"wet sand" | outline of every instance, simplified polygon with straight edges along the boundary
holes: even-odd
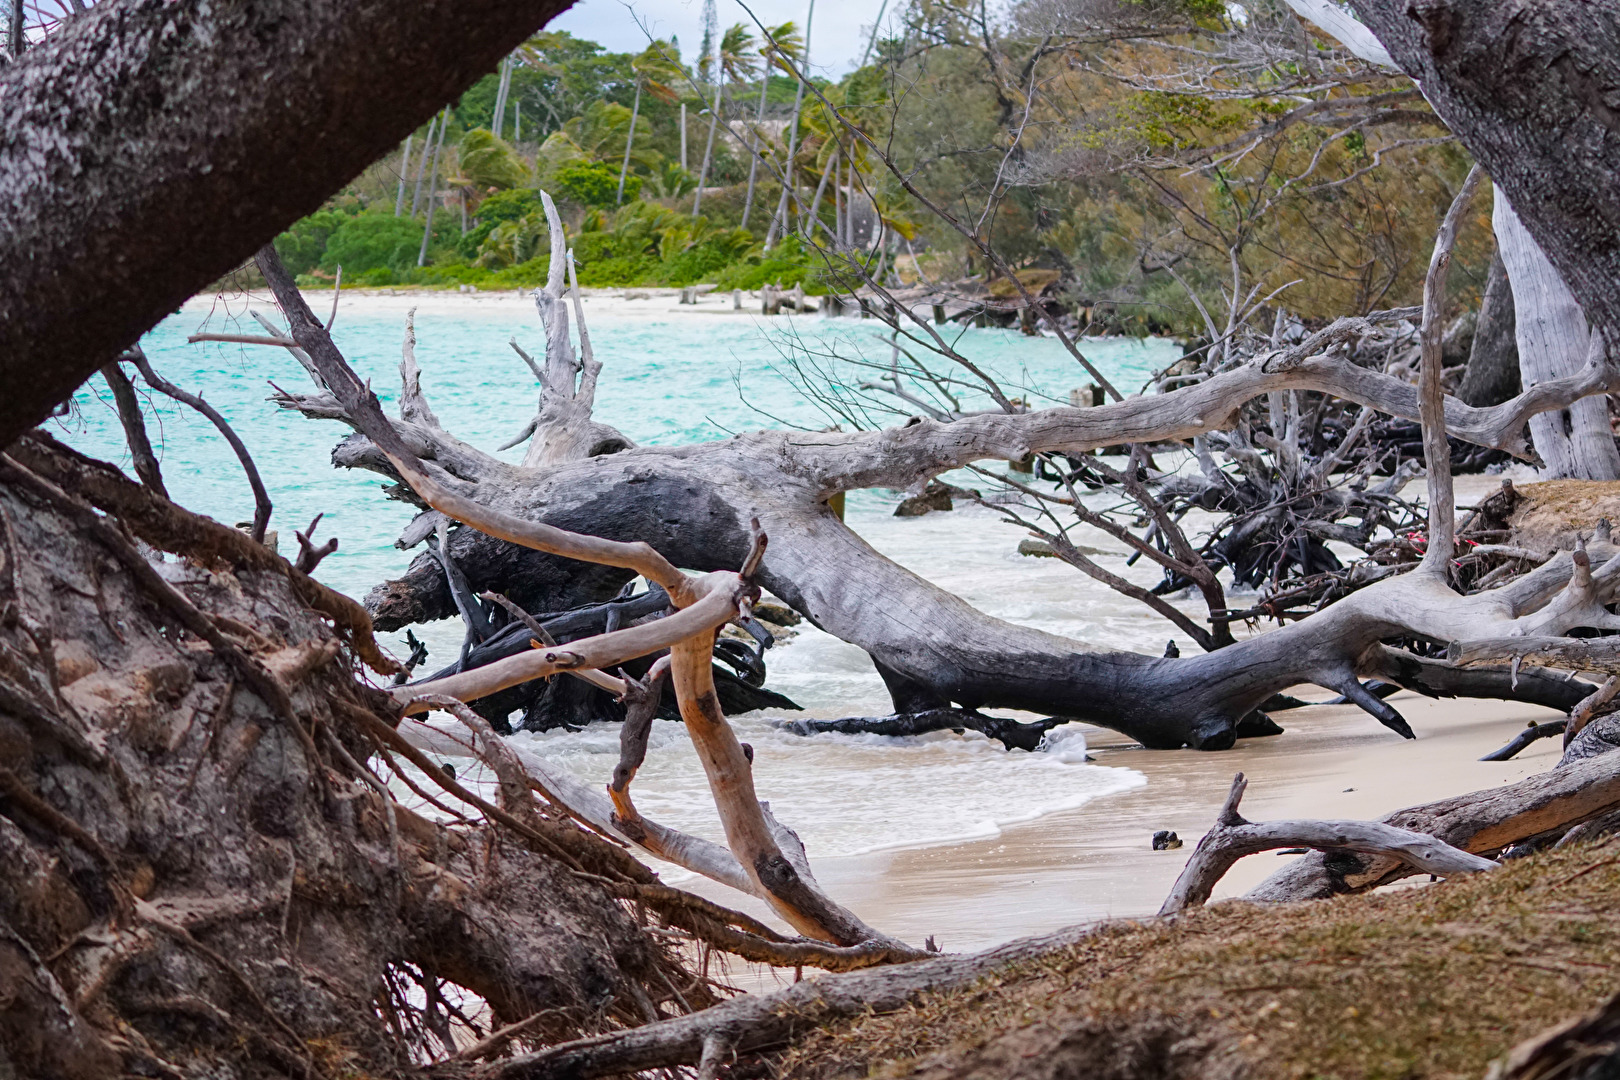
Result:
[[[1509,740],[1528,721],[1554,717],[1551,710],[1508,702],[1431,700],[1403,691],[1390,699],[1419,734],[1415,741],[1402,740],[1353,706],[1319,706],[1278,714],[1284,735],[1240,742],[1232,751],[1145,751],[1111,731],[1086,729],[1096,764],[1134,768],[1148,777],[1147,786],[1007,829],[994,838],[948,846],[839,859],[810,859],[827,891],[874,926],[915,944],[932,935],[943,950],[969,951],[1079,923],[1153,915],[1224,799],[1235,771],[1244,771],[1250,783],[1241,811],[1253,821],[1297,817],[1376,819],[1394,810],[1521,779],[1550,767],[1560,755],[1559,739],[1542,740],[1508,763],[1476,760]],[[1216,891],[1216,898],[1238,896],[1292,858],[1268,853],[1243,859]],[[682,886],[764,916],[763,906],[707,881],[686,881]],[[1158,829],[1175,830],[1186,843],[1180,850],[1151,851],[1151,834]],[[1314,687],[1300,687],[1298,693],[1321,700],[1328,696]]]

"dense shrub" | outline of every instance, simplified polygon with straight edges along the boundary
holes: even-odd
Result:
[[[827,288],[822,276],[827,268],[823,258],[813,250],[804,245],[796,235],[790,235],[767,253],[762,252],[732,263],[712,278],[721,289],[757,289],[766,284],[778,284],[784,287],[802,284],[808,292],[821,293]]]
[[[340,264],[348,274],[357,276],[372,271],[385,269],[402,270],[415,266],[422,242],[423,224],[408,217],[395,217],[390,214],[364,214],[347,219],[329,237],[319,265],[322,270],[333,272]]]
[[[618,194],[619,171],[604,162],[591,162],[565,166],[554,173],[554,182],[560,194],[579,204],[590,207],[605,207],[614,205]],[[630,202],[638,198],[643,179],[639,176],[632,174],[625,179],[624,200]]]
[[[458,243],[458,251],[465,258],[476,259],[480,254],[485,241],[496,228],[504,223],[517,221],[542,210],[538,191],[526,188],[516,188],[495,193],[482,201],[475,211],[476,224]]]
[[[274,240],[274,247],[289,271],[295,275],[308,274],[320,264],[331,235],[349,219],[349,215],[339,210],[321,210],[299,221]]]

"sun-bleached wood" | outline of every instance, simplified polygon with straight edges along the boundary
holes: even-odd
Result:
[[[1498,869],[1498,863],[1457,849],[1435,837],[1379,822],[1312,820],[1292,820],[1258,823],[1246,821],[1237,810],[1248,783],[1241,771],[1236,777],[1214,825],[1199,842],[1158,913],[1163,917],[1205,904],[1218,882],[1241,858],[1264,851],[1302,847],[1323,851],[1346,851],[1391,857],[1415,870],[1443,877]]]
[[[556,555],[629,569],[664,587],[678,612],[652,623],[570,643],[567,649],[544,650],[540,659],[519,655],[488,666],[398,691],[416,698],[436,696],[465,701],[491,692],[479,673],[498,669],[497,679],[511,677],[513,666],[531,665],[529,679],[547,668],[602,668],[668,646],[678,703],[702,762],[733,855],[773,909],[803,934],[841,946],[896,945],[835,903],[784,854],[754,792],[751,765],[719,707],[712,676],[712,650],[716,628],[750,607],[759,589],[738,572],[718,571],[696,576],[685,575],[648,544],[618,542],[570,532],[484,506],[460,491],[453,478],[438,476],[410,450],[383,413],[376,397],[351,369],[310,310],[272,247],[265,247],[256,260],[287,318],[293,337],[308,354],[345,414],[385,456],[393,469],[432,509],[491,535]],[[755,522],[749,550],[739,562],[746,574],[757,572],[766,537]],[[402,702],[410,710],[425,703],[415,700]]]

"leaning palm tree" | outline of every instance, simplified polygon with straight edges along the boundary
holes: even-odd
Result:
[[[803,49],[793,114],[788,130],[786,178],[783,186],[778,214],[782,227],[782,235],[786,235],[789,220],[790,204],[790,193],[795,193],[795,163],[798,131],[806,85],[805,77],[808,73],[809,55],[809,42],[813,20],[815,0],[809,0]],[[766,251],[771,247],[771,231],[768,230],[765,242]],[[792,198],[797,202],[796,193]]]
[[[727,83],[743,81],[752,74],[754,62],[749,55],[754,45],[753,36],[742,23],[736,23],[726,30],[720,41],[718,49],[719,77],[716,83],[709,130],[694,201],[693,218],[697,219],[704,185],[707,178],[721,106],[722,90]]]
[[[654,40],[643,52],[632,59],[631,66],[635,79],[635,94],[615,204],[621,206],[628,169],[630,163],[641,97],[644,89],[667,102],[673,103],[679,96],[663,80],[673,79],[683,74],[679,61],[678,47],[667,41]]]
[[[755,189],[757,170],[762,157],[761,146],[762,142],[760,129],[763,123],[771,68],[775,66],[786,68],[781,59],[796,60],[801,56],[803,43],[794,22],[789,21],[766,31],[767,42],[759,51],[763,62],[760,97],[753,141],[753,151],[741,227],[747,228]]]

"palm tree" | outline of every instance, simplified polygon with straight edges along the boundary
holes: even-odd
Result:
[[[741,224],[746,229],[755,189],[757,169],[761,159],[760,141],[760,127],[763,123],[770,73],[772,66],[782,66],[781,59],[797,60],[802,51],[802,40],[794,23],[790,20],[767,32],[767,42],[759,52],[764,62],[760,97],[754,135],[753,157],[751,161],[747,192]]]
[[[636,81],[636,89],[615,204],[621,205],[632,149],[642,92],[644,87],[665,102],[674,102],[678,96],[662,79],[668,79],[681,74],[677,48],[664,40],[655,40],[640,54],[632,60],[631,65]]]
[[[801,76],[798,80],[794,111],[790,125],[787,154],[786,179],[783,191],[781,208],[783,235],[787,232],[790,193],[795,190],[795,160],[798,130],[805,89],[805,79]],[[804,74],[808,75],[809,44],[815,0],[809,0],[802,61],[799,67]]]
[[[745,81],[753,70],[753,61],[749,55],[754,45],[754,38],[743,23],[738,22],[729,27],[721,37],[718,50],[719,72],[711,114],[711,121],[694,200],[693,219],[697,217],[712,155],[715,133],[720,111],[722,90],[729,81]]]

